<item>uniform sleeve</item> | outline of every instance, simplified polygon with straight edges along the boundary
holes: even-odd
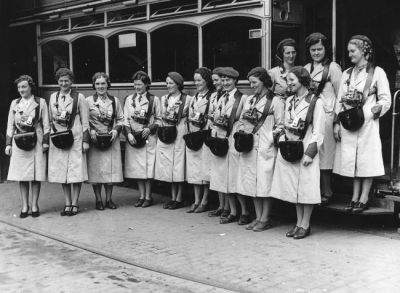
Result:
[[[330,75],[329,79],[333,86],[335,94],[336,95],[338,94],[340,85],[341,83],[341,79],[343,74],[341,68],[337,63],[333,62],[332,61],[330,68],[329,77]]]
[[[116,105],[116,113],[115,122],[116,122],[113,128],[113,130],[115,130],[120,134],[124,125],[125,121],[124,120],[124,114],[120,101],[117,97],[114,97]]]
[[[245,103],[248,97],[247,95],[242,95],[241,99],[239,103],[238,108],[237,110],[235,119],[236,121],[239,120],[242,114],[242,113],[244,106]]]
[[[309,141],[309,144],[305,152],[305,154],[312,158],[314,158],[317,154],[319,149],[323,142],[325,130],[325,122],[326,116],[323,107],[322,100],[318,99],[315,105],[313,116],[312,129],[311,137]]]
[[[153,123],[149,125],[149,128],[152,134],[155,134],[159,126],[162,126],[161,113],[161,102],[159,97],[155,96],[154,95],[153,107],[152,112],[153,110]]]
[[[83,135],[83,142],[89,143],[90,138],[89,131],[89,108],[86,100],[83,94],[79,93],[78,104],[79,113],[82,127]]]
[[[124,133],[126,137],[131,131],[129,119],[130,118],[129,105],[130,96],[129,96],[124,99],[124,111],[123,109],[124,115]]]
[[[51,134],[51,130],[53,123],[53,114],[51,109],[51,105],[53,101],[52,102],[53,98],[53,94],[52,94],[49,99],[48,108],[47,106],[48,110],[48,115],[50,128],[50,132]]]
[[[17,101],[13,100],[10,106],[8,117],[7,127],[6,136],[6,145],[12,145],[12,139],[14,134],[15,128],[15,120],[14,109]]]
[[[341,111],[342,106],[341,101],[342,97],[344,96],[345,92],[346,83],[345,82],[348,77],[348,73],[346,72],[344,73],[343,73],[341,78],[340,83],[339,89],[336,96],[335,109],[335,117],[334,122],[338,122],[337,120],[337,116]]]
[[[390,109],[391,105],[391,96],[389,83],[385,72],[381,68],[377,67],[376,70],[377,78],[377,82],[376,87],[377,85],[377,104],[382,106],[381,113],[380,111],[379,117],[381,117]]]
[[[49,113],[46,101],[45,100],[41,98],[40,100],[41,114],[41,121],[43,129],[43,140],[42,144],[46,144],[49,145],[50,126]]]
[[[284,128],[285,108],[285,104],[283,100],[279,96],[275,96],[273,100],[274,104],[274,109],[273,107],[274,113],[274,123],[276,128],[278,129],[282,129]]]
[[[182,114],[182,118],[188,117],[189,113],[189,106],[191,101],[193,97],[189,95],[187,95],[184,107]]]

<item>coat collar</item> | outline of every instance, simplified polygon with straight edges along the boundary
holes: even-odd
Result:
[[[113,97],[107,94],[106,98],[102,100],[104,107],[104,108],[108,108],[112,103],[112,101]],[[93,98],[95,102],[100,102],[101,98],[96,94],[94,94]]]

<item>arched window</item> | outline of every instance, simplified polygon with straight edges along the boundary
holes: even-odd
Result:
[[[131,78],[134,73],[139,70],[147,71],[147,38],[145,33],[132,31],[125,31],[109,37],[109,60],[110,78],[112,82],[120,83],[131,82]]]
[[[158,29],[151,33],[152,73],[153,81],[165,81],[168,72],[172,71],[176,71],[183,75],[185,80],[193,80],[193,72],[198,66],[198,28],[193,26],[184,24],[173,24]]]
[[[91,78],[94,73],[101,71],[105,71],[105,46],[104,39],[99,37],[91,36],[86,36],[76,40],[72,43],[73,59],[73,69],[75,76],[75,83],[91,83]]]
[[[59,40],[53,40],[55,41],[50,41],[42,45],[41,49],[42,53],[42,60],[43,84],[52,84],[56,83],[55,80],[55,73],[59,68],[64,67],[68,68],[70,63],[69,56],[69,46],[67,42]]]
[[[208,67],[212,69],[219,66],[232,66],[241,73],[239,79],[246,79],[247,74],[253,67],[261,65],[261,39],[249,39],[249,29],[261,29],[261,21],[257,19],[248,17],[228,17],[206,24],[203,28],[203,54],[204,66]]]

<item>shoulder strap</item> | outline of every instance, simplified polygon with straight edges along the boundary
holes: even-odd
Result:
[[[236,119],[236,115],[239,105],[241,98],[244,95],[238,90],[234,93],[235,100],[229,119],[228,124],[227,137],[229,136],[233,128],[233,125]]]
[[[39,98],[35,96],[34,98],[35,102],[39,105],[35,108],[35,118],[33,122],[33,125],[35,129],[37,127],[35,126],[39,123],[40,119],[40,98]]]
[[[184,108],[186,103],[187,94],[182,93],[181,100],[182,102],[179,108],[177,120],[177,124],[179,124],[182,117]]]
[[[111,99],[113,112],[111,119],[110,125],[108,127],[109,131],[111,131],[114,125],[114,120],[116,116],[116,103],[115,99],[117,99],[113,96],[108,95],[108,98]]]
[[[148,110],[146,114],[146,117],[147,121],[150,121],[150,118],[152,114],[153,110],[154,99],[154,95],[153,95],[148,92],[147,92],[146,96],[149,102]]]
[[[316,102],[317,101],[319,97],[315,95],[311,97],[311,99],[309,107],[307,111],[304,128],[299,138],[301,140],[303,140],[306,134],[308,126],[311,124],[312,124],[313,118],[313,114]],[[304,98],[308,98],[308,96],[312,95],[312,93],[309,93],[307,97]]]
[[[255,134],[260,128],[263,124],[267,117],[272,103],[273,97],[272,93],[269,90],[266,96],[267,97],[267,101],[264,107],[264,109],[261,117],[257,124],[253,129],[252,134]]]
[[[366,82],[363,90],[363,94],[362,105],[364,105],[366,99],[367,99],[370,87],[371,87],[372,82],[375,69],[375,68],[372,64],[368,64],[367,66],[368,70],[368,74]]]
[[[74,123],[75,118],[77,113],[77,109],[79,96],[79,93],[75,91],[71,91],[71,96],[73,99],[73,103],[71,115],[70,120],[68,126],[68,130],[72,128]],[[58,100],[58,96],[57,94],[57,98]]]
[[[324,67],[321,80],[318,87],[316,93],[315,93],[318,97],[321,94],[328,79],[328,78],[330,63],[328,63],[324,65]]]

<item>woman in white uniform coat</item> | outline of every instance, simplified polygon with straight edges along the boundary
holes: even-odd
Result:
[[[92,146],[88,152],[87,165],[88,163],[88,181],[92,184],[96,199],[96,210],[104,210],[101,194],[102,185],[104,185],[106,196],[105,207],[111,209],[116,209],[117,207],[112,200],[113,183],[118,183],[123,181],[121,154],[119,135],[122,129],[123,123],[123,113],[119,98],[109,95],[108,90],[111,85],[110,80],[107,74],[103,72],[96,72],[92,78],[93,86],[96,91],[94,95],[86,98],[89,109],[89,121]],[[111,146],[106,149],[100,149],[96,146],[98,134],[107,134],[111,135]]]
[[[373,177],[384,175],[384,168],[382,156],[381,143],[379,131],[379,118],[383,116],[389,109],[391,105],[391,99],[389,83],[385,73],[382,68],[375,66],[371,63],[373,56],[372,43],[368,37],[361,35],[356,35],[351,38],[348,44],[349,56],[355,67],[345,71],[342,77],[335,110],[337,114],[345,110],[353,107],[354,98],[364,99],[364,103],[362,109],[364,116],[364,122],[358,130],[350,131],[345,129],[341,124],[339,120],[336,120],[334,131],[335,137],[339,142],[337,146],[333,172],[340,175],[354,178],[353,183],[353,194],[351,202],[344,210],[358,214],[367,208],[368,197],[373,180]]]
[[[159,138],[157,142],[156,153],[155,179],[171,183],[171,200],[164,204],[164,208],[175,210],[184,206],[182,194],[183,183],[185,179],[185,150],[186,146],[183,137],[187,132],[186,120],[188,115],[189,104],[191,97],[182,92],[184,85],[184,79],[178,72],[169,72],[166,81],[168,94],[161,97],[161,107],[162,127],[170,127],[175,126],[177,130],[177,134],[175,140],[171,143],[165,143]]]
[[[209,191],[211,150],[203,143],[202,147],[198,150],[193,150],[186,146],[186,180],[189,184],[193,184],[194,188],[195,202],[187,212],[190,213],[201,213],[208,210],[208,195]],[[212,103],[216,95],[213,84],[212,73],[208,68],[203,67],[195,70],[194,75],[194,81],[197,91],[190,101],[188,118],[187,122],[188,132],[190,129],[190,133],[200,131],[206,131],[209,126],[208,114],[212,111]]]
[[[333,133],[333,123],[335,115],[334,110],[342,73],[340,66],[336,63],[329,60],[330,52],[330,46],[326,37],[320,33],[312,33],[306,38],[305,42],[308,56],[311,62],[304,66],[310,73],[312,81],[311,88],[320,98],[323,104],[326,117],[324,141],[319,151],[321,176],[321,203],[327,204],[332,195],[331,178],[334,160],[336,142]]]
[[[86,156],[89,147],[90,133],[89,135],[88,107],[84,95],[76,92],[71,89],[74,78],[73,72],[66,68],[60,68],[56,73],[56,79],[61,90],[50,95],[49,106],[49,112],[50,122],[52,126],[51,133],[65,131],[68,129],[69,121],[73,122],[71,130],[73,135],[73,143],[71,147],[66,149],[57,148],[50,138],[50,143],[48,165],[48,181],[54,183],[61,183],[65,198],[65,206],[60,216],[73,216],[79,213],[79,208],[78,203],[82,182],[88,180]],[[75,99],[77,106],[76,113],[72,113]]]
[[[160,101],[158,97],[150,94],[148,91],[151,84],[150,77],[144,71],[137,71],[132,78],[136,93],[127,97],[125,101],[124,109],[125,125],[125,133],[127,136],[127,141],[125,149],[125,177],[136,179],[138,186],[140,197],[133,206],[145,208],[153,205],[152,192],[152,186],[155,173],[155,165],[157,137],[156,131],[160,120]]]
[[[271,196],[286,201],[296,204],[297,220],[296,225],[285,236],[297,239],[301,239],[310,235],[310,220],[314,205],[321,203],[320,188],[320,176],[318,151],[322,144],[324,136],[325,126],[325,114],[323,108],[323,102],[308,90],[311,82],[311,78],[307,70],[300,66],[290,69],[288,76],[288,86],[293,95],[286,100],[284,130],[278,141],[300,141],[302,136],[303,153],[300,159],[293,162],[285,160],[282,154],[282,145],[277,158],[273,178]],[[306,119],[309,108],[314,104],[313,115],[310,124],[307,128],[305,126]],[[303,130],[306,129],[305,135]]]
[[[20,218],[27,218],[29,210],[29,202],[28,204],[30,184],[32,191],[32,217],[36,217],[40,216],[38,204],[41,182],[46,180],[47,161],[47,157],[46,153],[49,147],[49,134],[50,130],[47,105],[44,99],[34,96],[32,93],[35,87],[35,83],[31,77],[27,75],[23,75],[15,80],[20,97],[12,101],[8,117],[5,154],[11,156],[7,180],[19,181],[22,204]],[[33,149],[29,150],[20,149],[16,144],[14,137],[17,134],[29,133],[33,131],[36,135],[37,141]]]
[[[246,226],[246,230],[252,230],[256,232],[263,231],[272,227],[269,216],[271,204],[271,199],[270,195],[273,173],[277,152],[274,142],[274,133],[279,133],[283,127],[284,117],[284,103],[280,96],[274,96],[273,92],[269,90],[272,84],[271,78],[268,74],[267,70],[261,67],[255,67],[248,74],[250,85],[254,90],[254,95],[249,96],[244,104],[240,120],[239,119],[237,130],[248,134],[252,133],[253,137],[253,144],[252,149],[248,152],[242,152],[239,157],[238,169],[237,192],[253,198],[256,214],[256,219],[251,223]]]

